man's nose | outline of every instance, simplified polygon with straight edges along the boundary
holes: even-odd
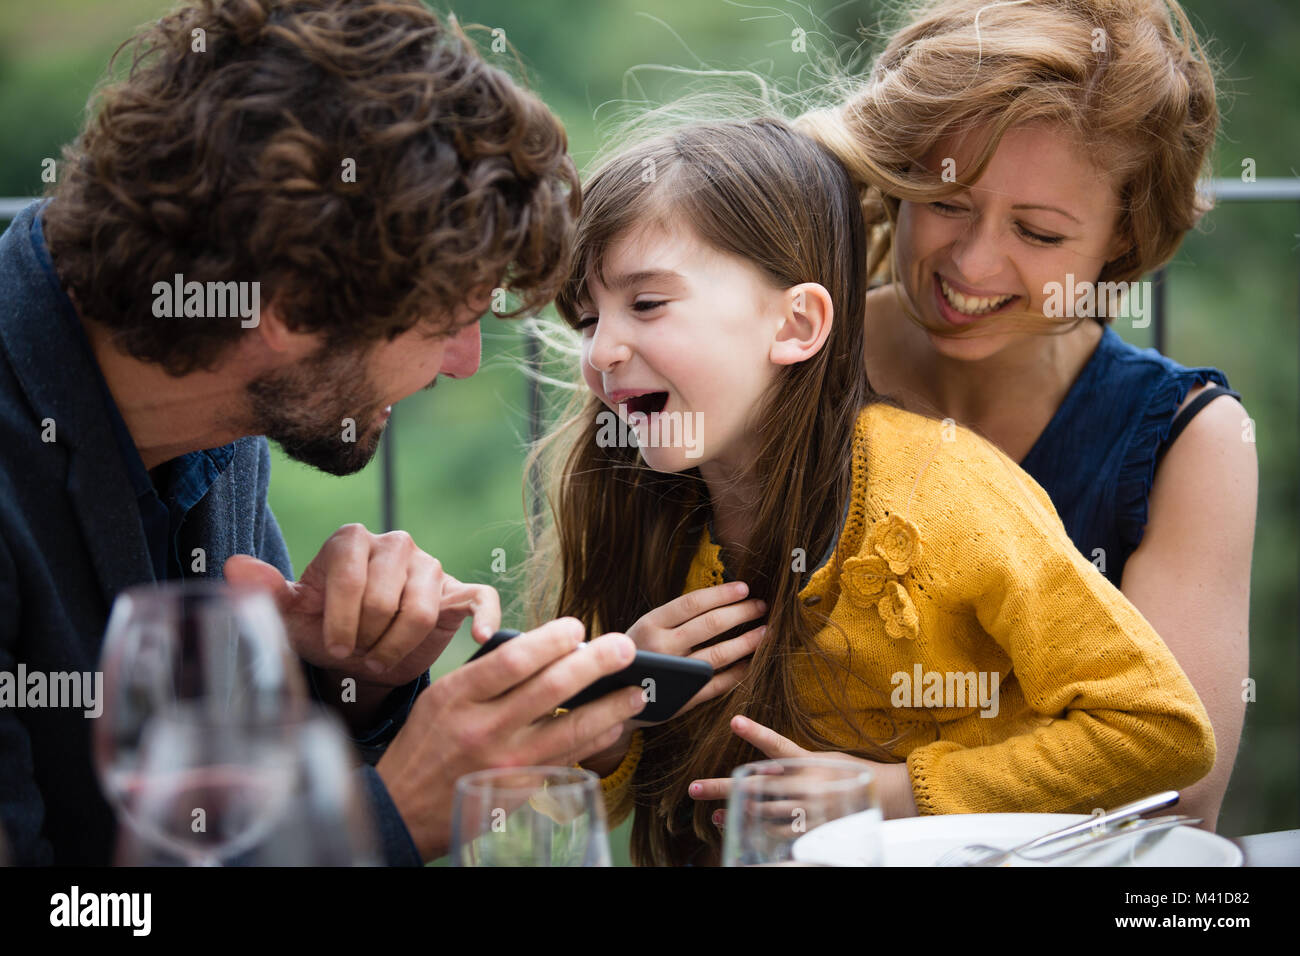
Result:
[[[467,378],[476,373],[480,366],[481,350],[480,324],[477,320],[465,327],[452,338],[444,353],[440,373],[452,378]]]

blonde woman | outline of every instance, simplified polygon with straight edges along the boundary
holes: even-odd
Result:
[[[1244,710],[1239,688],[1247,672],[1249,585],[1257,493],[1257,463],[1246,412],[1216,368],[1189,368],[1124,343],[1112,328],[1115,290],[1130,291],[1130,309],[1150,302],[1140,278],[1169,260],[1206,207],[1196,188],[1219,124],[1212,73],[1202,48],[1178,3],[1155,0],[1022,0],[1012,3],[942,0],[920,6],[879,57],[870,76],[836,108],[807,114],[798,125],[837,154],[859,184],[872,237],[867,259],[876,283],[866,301],[866,367],[872,387],[910,409],[956,420],[989,438],[1045,488],[1077,548],[1115,584],[1160,634],[1199,693],[1213,723],[1218,759],[1209,775],[1183,792],[1182,808],[1215,825],[1237,750]]]

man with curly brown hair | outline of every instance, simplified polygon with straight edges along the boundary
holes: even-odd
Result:
[[[608,747],[643,703],[639,689],[624,690],[548,722],[535,721],[591,682],[628,664],[635,649],[626,637],[610,634],[571,656],[584,634],[575,620],[555,621],[428,687],[428,669],[467,616],[480,639],[499,626],[499,600],[491,587],[459,583],[400,531],[379,536],[352,524],[333,534],[297,580],[267,500],[270,438],[293,457],[335,475],[353,474],[372,459],[392,405],[443,376],[469,377],[479,365],[479,318],[496,288],[515,294],[522,314],[548,302],[566,272],[580,189],[562,127],[539,100],[481,59],[463,33],[410,0],[194,0],[133,38],[128,74],[100,89],[86,128],[66,153],[57,185],[13,221],[0,246],[0,671],[94,671],[110,603],[123,588],[143,582],[206,575],[263,586],[275,594],[316,696],[341,714],[370,765],[360,771],[372,802],[387,862],[415,864],[446,851],[454,779],[491,765],[568,763]],[[88,723],[80,710],[0,708],[0,813],[18,863],[108,863],[115,827],[91,767]],[[339,691],[355,680],[355,702]]]

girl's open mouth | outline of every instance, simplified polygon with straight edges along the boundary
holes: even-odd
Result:
[[[667,392],[651,392],[628,398],[622,402],[628,409],[629,413],[635,413],[639,412],[647,416],[661,412],[666,405],[669,396]]]

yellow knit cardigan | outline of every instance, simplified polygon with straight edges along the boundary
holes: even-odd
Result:
[[[852,501],[832,559],[813,572],[799,593],[805,604],[828,619],[815,638],[820,649],[853,674],[848,681],[809,654],[794,659],[798,704],[836,748],[853,748],[858,736],[840,717],[823,686],[836,688],[840,704],[878,742],[905,731],[892,753],[906,763],[920,814],[976,812],[1087,812],[1199,781],[1214,765],[1215,741],[1206,710],[1173,655],[1145,619],[1072,544],[1045,491],[1007,457],[972,432],[880,403],[864,408],[855,430]],[[641,751],[637,741],[620,767],[603,782],[613,826],[631,810],[630,784]],[[724,582],[720,550],[705,531],[688,574],[686,592]],[[961,696],[982,673],[989,691],[997,677],[996,708]]]

